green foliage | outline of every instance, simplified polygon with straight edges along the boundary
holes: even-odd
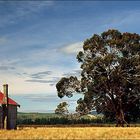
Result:
[[[66,95],[68,97],[72,97],[72,93],[75,91],[78,91],[80,84],[77,78],[78,77],[74,77],[72,76],[68,78],[63,77],[56,85],[57,91],[59,91],[58,94],[59,97],[61,98],[65,96]]]

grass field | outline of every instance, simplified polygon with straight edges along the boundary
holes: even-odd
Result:
[[[117,127],[119,128],[111,127],[78,127],[60,128],[55,127],[47,128],[44,127],[40,128],[27,128],[29,127],[19,130],[8,130],[10,131],[4,130],[0,130],[0,139],[50,139],[55,139],[60,140],[58,139],[69,140],[67,139],[72,140],[70,139],[76,140],[96,139],[102,139],[106,140],[113,139],[135,139],[140,139],[140,127],[123,127],[125,128]]]

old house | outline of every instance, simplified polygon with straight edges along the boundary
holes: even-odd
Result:
[[[3,94],[0,90],[0,129],[16,129],[17,113],[17,107],[20,107],[20,105],[10,98],[8,96],[8,85],[6,84],[4,85],[3,86]]]

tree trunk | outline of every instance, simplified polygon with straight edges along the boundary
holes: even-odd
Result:
[[[122,107],[122,103],[120,99],[114,99],[114,97],[112,93],[111,96],[110,96],[112,100],[114,107],[114,108],[116,115],[116,122],[117,120],[116,124],[117,128],[119,126],[124,127],[124,124],[127,124],[128,127],[129,125],[125,120],[124,113]]]
[[[117,111],[116,114],[116,118],[117,122],[116,126],[118,127],[119,126],[124,127],[124,125],[125,123],[128,127],[129,125],[126,121],[124,117],[124,113],[122,109],[121,109]]]

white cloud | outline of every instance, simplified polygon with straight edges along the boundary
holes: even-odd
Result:
[[[63,61],[63,55],[57,51],[59,49],[45,49],[47,48],[35,51],[26,51],[26,53],[23,53],[23,57],[21,52],[19,52],[17,56],[19,56],[20,57],[16,57],[16,55],[10,57],[8,55],[8,59],[2,59],[0,63],[0,75],[1,79],[0,80],[0,85],[3,85],[4,83],[8,83],[10,88],[9,89],[10,94],[35,94],[44,93],[48,94],[49,93],[56,93],[56,91],[55,84],[63,77],[67,75],[72,72],[72,74],[77,74],[77,71],[76,71],[79,67],[78,63],[72,67],[71,63],[72,63],[71,55],[69,60],[66,55],[65,57],[65,61]],[[82,45],[77,45],[76,46],[77,47]],[[71,45],[69,46],[74,46],[76,45]],[[69,64],[69,66],[66,65]]]
[[[67,54],[76,54],[80,51],[82,50],[83,42],[75,42],[77,43],[70,44],[61,48],[60,51]]]
[[[48,84],[44,84],[46,83],[42,84],[29,82],[28,83],[24,81],[28,78],[24,77],[11,74],[6,74],[8,75],[3,75],[3,76],[1,75],[0,85],[6,84],[4,83],[7,83],[9,86],[9,91],[10,95],[15,94],[33,94],[46,93],[46,94],[50,93],[54,93],[55,92],[56,94],[55,89],[55,85],[53,88]],[[1,90],[2,88],[2,86],[1,86]]]
[[[7,64],[5,60],[6,65],[8,64],[8,67],[6,67],[5,66],[0,69],[0,77],[1,77],[0,81],[0,85],[2,85],[6,83],[9,84],[9,90],[10,94],[28,94],[28,93],[32,94],[41,93],[48,93],[55,92],[55,88],[53,86],[53,88],[48,84],[43,84],[26,82],[24,81],[28,80],[31,75],[31,74],[36,73],[39,71],[43,71],[47,69],[46,67],[29,68],[27,67],[15,65],[15,69],[11,69],[13,70],[9,72],[9,69],[13,68],[11,64],[9,63],[8,62]],[[6,70],[3,70],[4,69]]]

